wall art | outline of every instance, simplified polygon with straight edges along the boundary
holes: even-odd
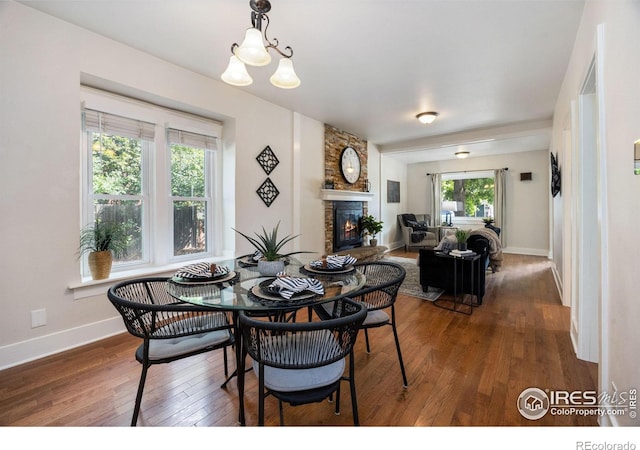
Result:
[[[273,182],[272,182],[268,176],[267,178],[258,189],[257,192],[258,196],[262,199],[266,206],[269,207],[273,202],[279,194],[279,191]]]
[[[267,145],[263,151],[255,158],[268,176],[271,173],[279,163],[279,161],[272,149]]]

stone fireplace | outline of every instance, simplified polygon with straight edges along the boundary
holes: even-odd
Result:
[[[367,211],[367,203],[374,195],[367,190],[367,142],[351,134],[338,129],[329,125],[325,125],[325,183],[329,183],[334,187],[330,189],[323,189],[322,199],[325,205],[325,250],[326,254],[362,246],[359,220]],[[340,167],[340,157],[343,149],[348,146],[352,147],[357,153],[360,159],[362,168],[360,178],[353,184],[348,183],[341,174]],[[357,211],[349,214],[355,214],[355,225],[353,218],[349,219],[349,223],[343,223],[336,225],[337,220],[335,216],[336,206],[342,203],[351,204],[358,204]]]

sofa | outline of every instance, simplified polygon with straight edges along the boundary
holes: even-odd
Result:
[[[463,277],[458,276],[458,286],[456,291],[477,296],[477,304],[481,306],[485,292],[485,277],[490,245],[488,240],[482,236],[470,236],[467,242],[467,247],[480,255],[480,259],[476,261],[464,260],[462,263]],[[427,291],[429,286],[442,289],[449,294],[454,294],[454,275],[453,262],[451,258],[439,256],[435,249],[419,249],[418,263],[419,267],[420,281],[423,291]],[[472,275],[473,270],[473,284],[471,281]],[[463,279],[464,283],[459,282]]]
[[[439,231],[437,227],[432,227],[430,223],[430,215],[426,214],[417,215],[409,213],[397,215],[398,222],[402,231],[403,242],[405,251],[411,247],[433,247],[437,245],[439,240]]]

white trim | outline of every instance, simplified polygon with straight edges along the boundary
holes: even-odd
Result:
[[[371,192],[349,191],[347,190],[321,189],[321,199],[331,201],[367,201],[371,200],[375,195]]]
[[[503,247],[503,253],[525,255],[538,256],[549,257],[549,250],[547,249],[523,248],[519,247]]]
[[[46,335],[0,347],[0,370],[19,365],[68,350],[86,345],[126,331],[121,316],[112,318]]]

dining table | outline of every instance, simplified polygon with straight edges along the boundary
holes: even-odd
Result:
[[[350,296],[365,286],[366,278],[356,267],[354,263],[330,268],[318,264],[322,259],[286,257],[284,271],[277,275],[298,282],[308,282],[316,291],[306,290],[283,296],[272,288],[277,277],[260,275],[254,255],[244,255],[239,257],[214,263],[220,275],[204,279],[173,276],[167,281],[167,292],[178,300],[200,306],[231,313],[235,344],[236,370],[225,382],[223,388],[234,375],[237,379],[239,409],[238,420],[241,425],[245,425],[244,396],[245,355],[238,316],[242,312],[249,314],[260,314],[277,316],[316,306]]]

